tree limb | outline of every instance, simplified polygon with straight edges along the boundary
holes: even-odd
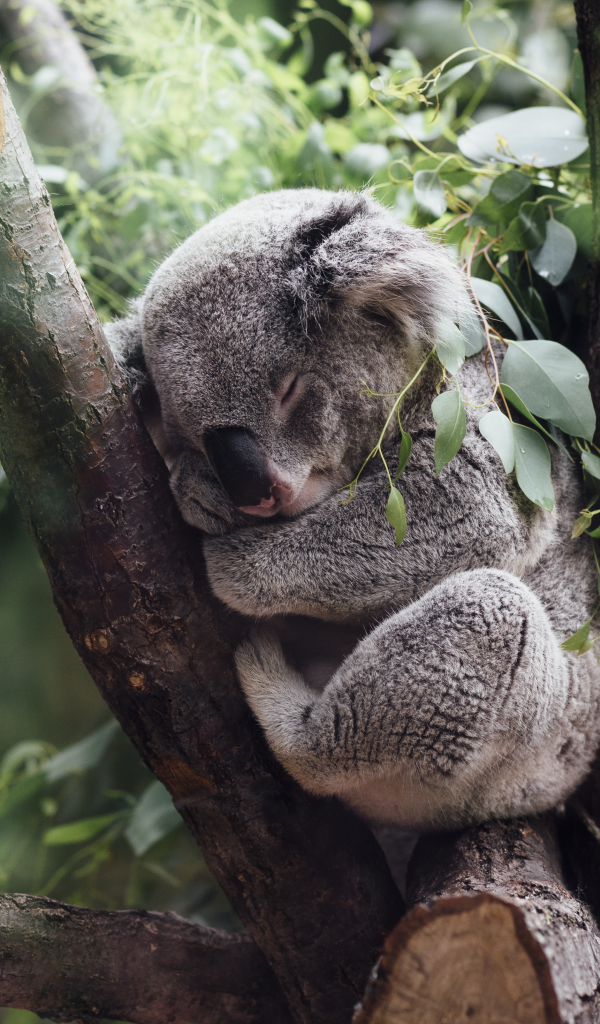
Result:
[[[0,0],[0,27],[13,44],[13,53],[25,74],[32,75],[42,67],[56,68],[58,80],[36,103],[28,119],[28,129],[35,140],[47,146],[68,149],[73,166],[92,184],[114,167],[121,133],[113,114],[99,93],[99,85],[95,69],[65,16],[52,0]]]
[[[67,905],[47,898],[13,894],[0,896],[0,1005],[26,1008],[43,1017],[58,1021],[115,1019],[140,1024],[234,1024],[291,1024],[292,1019],[281,991],[267,963],[250,938],[196,925],[175,914],[139,911],[102,911]]]
[[[55,600],[75,645],[108,704],[150,768],[163,781],[203,851],[209,867],[274,970],[297,1021],[347,1024],[384,937],[404,909],[381,850],[369,829],[336,801],[319,800],[299,789],[274,760],[238,689],[231,654],[247,625],[212,599],[204,577],[199,534],[183,524],[169,492],[166,470],[141,423],[107,345],[85,289],[60,235],[2,78],[6,128],[0,178],[0,455],[26,522],[49,573]]]
[[[564,887],[553,820],[548,817],[489,823],[458,832],[421,838],[409,866],[408,896],[413,908],[386,941],[385,951],[355,1024],[378,1024],[398,1020],[405,1024],[460,1024],[471,1019],[482,1024],[596,1024],[600,1019],[600,936],[590,911]]]

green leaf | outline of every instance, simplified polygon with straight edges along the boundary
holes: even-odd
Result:
[[[405,506],[404,498],[397,488],[392,487],[389,496],[386,508],[386,517],[391,526],[395,529],[395,543],[398,547],[405,538],[407,529]]]
[[[123,817],[122,812],[115,812],[110,814],[87,818],[65,825],[55,827],[44,833],[43,842],[45,846],[69,845],[85,841],[94,837],[114,821]]]
[[[461,314],[459,321],[459,327],[464,339],[465,355],[467,358],[476,354],[482,350],[486,343],[486,333],[478,312],[473,306],[468,314]]]
[[[512,305],[503,289],[497,284],[480,278],[472,277],[470,281],[474,292],[480,303],[485,306],[505,323],[517,339],[522,339],[523,335],[519,319]]]
[[[5,792],[0,802],[0,818],[5,817],[17,807],[42,791],[46,785],[46,779],[42,770],[21,779],[13,786]]]
[[[595,415],[589,390],[589,378],[584,365],[578,357],[565,347],[555,342],[546,340],[529,340],[510,343],[501,367],[501,380],[516,391],[527,396],[527,405],[533,414],[550,421],[566,433],[592,441],[595,429]]]
[[[561,644],[561,648],[566,651],[580,651],[588,639],[590,630],[590,622],[587,622],[570,637]]]
[[[126,837],[135,854],[139,857],[156,842],[181,824],[182,819],[175,808],[168,792],[159,780],[155,780],[143,793],[134,811],[130,822],[125,832]]]
[[[401,428],[401,442],[399,452],[399,458],[397,471],[393,479],[394,482],[399,479],[405,468],[411,455],[413,443],[411,435],[407,433]]]
[[[97,729],[84,739],[56,755],[45,763],[43,767],[47,779],[52,782],[60,780],[72,773],[86,770],[96,766],[104,755],[111,740],[119,728],[118,722],[113,719]]]
[[[510,223],[504,237],[499,251],[500,255],[509,251],[521,251],[530,250],[542,245],[546,237],[546,215],[543,205],[531,202],[525,202],[521,206],[517,215]]]
[[[571,537],[570,539],[575,539],[583,534],[590,526],[592,522],[592,517],[590,513],[586,514],[583,514],[575,520],[572,530]]]
[[[500,390],[509,403],[512,405],[544,435],[561,449],[572,463],[574,460],[564,445],[546,429],[542,425],[530,411],[517,393],[508,384],[500,383]]]
[[[561,165],[572,160],[584,152],[588,145],[584,120],[572,110],[559,107],[532,107],[521,109],[477,124],[458,139],[458,148],[468,159],[482,163],[493,160],[532,166],[538,168]]]
[[[444,392],[435,398],[432,404],[432,413],[437,426],[434,445],[434,456],[436,475],[437,477],[444,466],[453,459],[459,450],[466,433],[466,415],[459,390],[452,390]]]
[[[446,209],[447,203],[444,187],[437,171],[423,170],[416,173],[413,180],[413,189],[417,206],[421,212],[436,219],[442,216]]]
[[[600,480],[600,458],[592,453],[585,451],[581,451],[581,461],[584,469],[589,475],[598,480]]]
[[[473,3],[469,0],[463,0],[461,12],[461,22],[463,25],[473,8]]]
[[[473,60],[461,63],[442,73],[437,80],[432,84],[427,93],[428,97],[439,95],[469,72],[474,66],[480,62],[483,58],[477,58]]]
[[[506,473],[510,473],[514,469],[515,461],[515,445],[512,425],[508,417],[498,411],[494,410],[484,415],[479,422],[479,429],[481,433],[497,452],[501,459]]]
[[[521,204],[532,189],[532,181],[527,175],[515,170],[511,170],[498,176],[493,182],[488,193],[476,206],[466,223],[476,225],[480,224],[505,223],[511,220],[517,213]]]
[[[460,330],[450,319],[446,318],[440,329],[440,336],[436,342],[435,351],[439,360],[449,373],[455,376],[465,360],[465,340]]]
[[[552,218],[547,225],[546,239],[543,244],[530,253],[530,260],[537,273],[554,287],[558,286],[566,277],[574,261],[577,249],[577,241],[574,234],[570,228]]]
[[[513,432],[515,443],[515,464],[517,480],[520,488],[529,499],[537,505],[549,511],[554,507],[554,492],[550,476],[551,466],[550,457],[546,443],[539,433],[534,429],[513,423]]]

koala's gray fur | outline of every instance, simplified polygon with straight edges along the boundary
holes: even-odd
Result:
[[[173,492],[186,521],[206,532],[204,547],[211,588],[228,606],[271,624],[249,639],[236,656],[240,681],[277,757],[305,787],[319,794],[337,794],[372,820],[426,829],[543,810],[562,802],[586,773],[598,743],[600,676],[593,651],[578,658],[558,646],[588,618],[594,605],[596,575],[587,539],[569,541],[571,523],[583,500],[577,471],[560,451],[552,453],[556,506],[551,514],[528,503],[476,427],[483,410],[470,410],[468,435],[457,457],[435,479],[431,403],[441,371],[432,359],[402,406],[402,424],[414,437],[414,452],[399,483],[407,508],[408,534],[399,549],[384,514],[389,486],[380,460],[370,462],[351,503],[338,491],[353,478],[378,437],[394,393],[407,383],[435,342],[443,316],[454,319],[469,306],[462,277],[442,248],[403,224],[365,195],[303,190],[272,193],[243,202],[196,232],[161,265],[128,319],[109,326],[109,336],[133,384],[170,471]],[[330,624],[332,637],[345,623],[358,642],[325,684],[305,669],[306,650],[291,665],[272,626],[283,616],[308,616]],[[210,443],[236,427],[263,453],[270,489],[260,500],[234,506],[216,474]],[[469,360],[460,375],[462,390],[474,405],[490,396],[482,354]],[[398,427],[389,429],[384,450],[391,468],[397,460]],[[384,397],[367,397],[362,381]]]

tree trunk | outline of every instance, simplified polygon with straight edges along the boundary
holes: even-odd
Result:
[[[92,185],[116,165],[121,133],[116,120],[99,93],[99,82],[92,64],[64,15],[52,0],[0,0],[0,28],[13,43],[12,54],[26,75],[31,76],[42,68],[54,69],[58,76],[55,82],[35,104],[28,118],[30,137],[54,150],[61,148],[68,152],[70,162]]]
[[[250,938],[195,925],[175,914],[138,911],[96,911],[64,904],[50,899],[23,895],[0,895],[0,1005],[29,1009],[42,1017],[58,1021],[115,1019],[140,1024],[198,1024],[269,1024],[292,1024],[292,1018],[274,975]]]
[[[563,883],[553,820],[548,817],[489,823],[459,832],[421,838],[408,868],[408,899],[413,908],[391,934],[355,1024],[562,1024],[595,1024],[600,1018],[600,935],[589,910],[574,898]]]
[[[398,921],[404,906],[371,830],[334,800],[319,800],[302,791],[274,760],[239,691],[232,666],[232,651],[246,625],[211,598],[203,572],[200,534],[183,524],[169,492],[166,471],[124,386],[79,275],[57,229],[46,190],[39,179],[2,78],[6,125],[0,172],[0,454],[26,522],[47,569],[57,604],[73,641],[99,689],[147,764],[168,788],[211,869],[276,974],[297,1022],[348,1022],[385,935]]]

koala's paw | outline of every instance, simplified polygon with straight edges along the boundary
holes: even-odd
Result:
[[[240,681],[249,705],[265,731],[268,740],[277,755],[284,758],[292,751],[295,743],[298,719],[308,704],[313,703],[313,698],[302,677],[287,664],[279,641],[275,634],[267,630],[254,631],[236,653],[236,664]]]
[[[235,660],[240,682],[248,701],[253,708],[257,698],[270,693],[274,694],[288,674],[293,672],[286,662],[278,639],[275,633],[266,629],[252,630],[246,641],[235,651]]]

